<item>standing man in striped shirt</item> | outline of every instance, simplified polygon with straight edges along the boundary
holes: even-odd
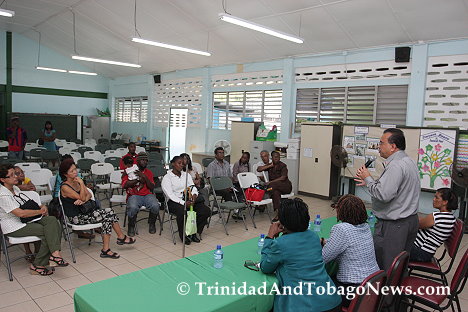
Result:
[[[16,116],[11,118],[11,127],[7,128],[6,131],[7,135],[7,139],[9,143],[8,150],[9,158],[15,158],[20,160],[24,160],[24,148],[26,144],[27,138],[27,134],[25,129],[21,128],[19,124],[19,117]]]
[[[358,186],[366,186],[372,198],[372,208],[377,219],[374,235],[374,247],[378,264],[381,270],[387,270],[391,265],[394,259],[401,251],[405,250],[410,253],[418,231],[418,218],[417,214],[419,206],[420,186],[420,180],[417,165],[405,152],[406,144],[404,133],[399,129],[392,128],[385,130],[380,140],[379,155],[385,159],[383,172],[379,179],[374,180],[365,166],[358,168],[355,181],[359,182]]]

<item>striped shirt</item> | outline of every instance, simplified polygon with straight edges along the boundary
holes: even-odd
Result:
[[[224,177],[222,176],[232,177],[231,168],[229,163],[225,160],[222,161],[222,165],[217,159],[214,159],[208,166],[206,170],[206,175],[208,178],[215,177]]]
[[[435,254],[436,250],[441,246],[443,242],[449,238],[452,232],[456,220],[451,212],[433,212],[434,221],[434,225],[432,227],[425,229],[419,229],[416,239],[414,244],[421,249],[431,254]]]

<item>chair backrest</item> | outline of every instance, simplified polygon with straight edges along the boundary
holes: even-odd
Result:
[[[29,162],[31,163],[16,163],[16,166],[20,167],[26,174],[27,171],[34,170],[40,170],[41,168],[41,166],[37,163]]]
[[[114,170],[110,175],[110,183],[115,184],[121,184],[122,182],[122,176],[123,170]]]
[[[208,167],[209,164],[214,160],[216,159],[213,157],[209,157],[207,158],[203,158],[202,161],[203,168],[204,166],[205,168]]]
[[[83,171],[87,171],[91,170],[91,168],[92,164],[97,163],[97,161],[93,159],[83,158],[81,159],[79,159],[77,163],[78,168]]]
[[[403,251],[395,257],[393,262],[389,269],[387,271],[387,285],[390,286],[396,286],[400,285],[401,282],[404,274],[406,272],[409,260],[409,253],[405,251]]]
[[[95,139],[89,138],[87,138],[84,140],[85,144],[88,143],[96,145],[97,143]]]
[[[194,162],[192,162],[192,166],[199,174],[200,176],[203,172],[203,170],[201,164]]]
[[[164,159],[162,154],[158,152],[151,152],[150,154],[149,152],[149,156],[148,154],[150,160],[162,160]]]
[[[70,154],[73,158],[76,164],[78,161],[78,160],[82,158],[80,153],[79,152],[75,152],[74,151],[70,152]]]
[[[99,138],[97,142],[99,144],[105,143],[109,143],[110,142],[109,139],[103,138]]]
[[[29,152],[31,149],[39,147],[40,146],[36,143],[33,143],[29,142],[28,144],[27,142],[24,148],[24,151]]]
[[[357,295],[351,302],[348,308],[347,312],[370,311],[378,311],[379,306],[382,299],[382,295],[380,290],[384,285],[385,287],[386,275],[382,269],[370,275],[359,285],[365,289],[364,295]],[[378,292],[374,293],[373,289],[378,290]],[[371,290],[369,284],[373,286]]]
[[[106,157],[104,161],[104,162],[112,164],[114,167],[115,168],[119,168],[120,164],[120,157]]]
[[[22,191],[19,193],[22,193],[26,195],[28,197],[33,200],[40,206],[42,205],[40,196],[37,192],[33,191]]]
[[[223,176],[224,177],[211,177],[210,179],[210,183],[214,191],[223,190],[234,187],[231,179],[232,178]]]
[[[103,175],[109,175],[114,171],[114,167],[112,164],[108,163],[95,163],[91,165],[91,173],[94,175],[102,176]]]
[[[60,155],[70,154],[72,151],[73,150],[67,147],[61,147],[59,150]]]
[[[103,155],[106,151],[111,150],[111,144],[97,144],[94,148],[95,151],[98,151],[102,153]]]
[[[153,174],[154,178],[163,176],[167,174],[167,171],[164,166],[154,165],[156,166],[151,165],[153,166],[147,166],[147,167]]]
[[[450,236],[444,243],[449,256],[453,259],[455,257],[459,247],[461,241],[463,236],[464,222],[457,218]]]
[[[6,156],[4,157],[8,158],[8,152],[7,151],[5,152],[1,151],[0,153],[0,157]]]
[[[50,177],[48,185],[49,187],[50,192],[51,190],[52,195],[54,195],[56,180],[57,182],[57,175]]]
[[[41,156],[42,151],[43,151],[46,149],[42,147],[36,147],[38,148],[34,148],[30,150],[30,156],[33,157],[40,158]]]
[[[146,152],[146,149],[144,147],[140,146],[136,146],[136,151],[135,151],[137,154],[141,152]]]
[[[239,173],[237,176],[239,183],[241,188],[245,189],[249,187],[254,184],[259,182],[258,178],[255,173],[251,172],[245,172],[243,173]]]
[[[0,147],[8,147],[9,145],[8,141],[2,140],[0,140]]]
[[[115,150],[106,150],[104,154],[104,157],[120,157],[120,153],[119,153]]]
[[[456,293],[460,293],[463,289],[459,290],[458,288],[461,284],[463,288],[465,286],[466,280],[468,276],[468,249],[466,249],[464,254],[460,261],[458,266],[453,276],[450,286],[450,292],[452,295]]]
[[[60,157],[60,155],[58,151],[43,150],[41,153],[41,158],[44,160],[58,160]]]
[[[77,144],[73,142],[64,142],[62,146],[63,147],[68,148],[72,150],[77,148]]]
[[[117,148],[116,151],[117,152],[121,155],[119,156],[122,157],[128,153],[128,148],[120,147],[122,148]]]
[[[54,141],[56,144],[56,146],[61,147],[65,146],[63,145],[68,141],[61,139],[57,139],[57,137]]]
[[[28,171],[28,176],[31,180],[34,185],[39,186],[48,185],[50,179],[53,175],[51,171],[51,170],[43,168],[41,169]]]
[[[99,162],[101,161],[103,157],[101,152],[97,151],[88,151],[84,152],[84,157],[89,159],[93,159]]]

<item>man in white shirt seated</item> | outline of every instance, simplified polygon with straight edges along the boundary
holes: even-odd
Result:
[[[270,162],[270,153],[266,150],[262,150],[260,153],[261,161],[259,161],[256,165],[257,170],[255,172],[257,176],[262,182],[266,182],[264,177],[265,174],[268,179],[268,172],[266,171],[259,171],[258,168],[268,165]]]

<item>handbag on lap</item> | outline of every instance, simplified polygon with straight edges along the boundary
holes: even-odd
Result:
[[[33,200],[29,198],[26,194],[22,193],[17,194],[19,195],[14,195],[15,200],[20,204],[20,209],[27,210],[39,210],[41,209],[39,205]],[[39,214],[39,215],[28,217],[20,218],[20,219],[22,223],[28,223],[40,220],[43,216]]]

